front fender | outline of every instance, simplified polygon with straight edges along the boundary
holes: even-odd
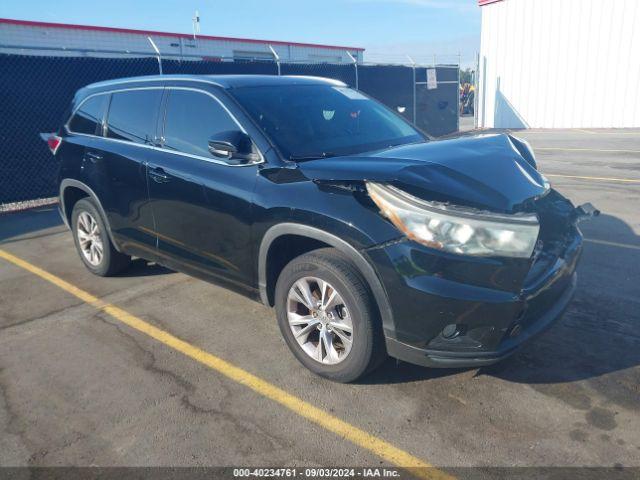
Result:
[[[267,230],[260,243],[258,259],[258,270],[260,298],[265,305],[269,307],[269,302],[267,290],[267,259],[271,244],[278,238],[284,235],[297,235],[321,241],[335,248],[347,256],[359,270],[368,284],[380,313],[384,331],[393,330],[393,317],[387,294],[377,272],[373,266],[365,251],[360,251],[346,241],[339,237],[318,228],[303,224],[286,222],[274,225]]]

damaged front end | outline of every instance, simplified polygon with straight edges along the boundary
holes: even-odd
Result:
[[[576,207],[570,201],[555,190],[550,190],[550,192],[542,198],[536,200],[525,206],[526,210],[533,212],[538,216],[541,228],[535,250],[531,260],[531,265],[524,283],[524,288],[530,288],[545,279],[555,263],[565,255],[568,248],[579,239],[581,244],[581,235],[577,225],[582,221],[599,215],[600,211],[590,204],[586,204]]]
[[[392,332],[387,332],[387,346],[391,355],[415,363],[431,366],[479,366],[492,364],[511,354],[523,343],[548,327],[560,317],[570,302],[576,287],[576,267],[582,251],[582,237],[577,223],[600,213],[590,203],[578,207],[551,188],[545,195],[525,203],[512,216],[484,214],[493,222],[499,219],[504,223],[492,223],[493,231],[482,226],[483,231],[473,254],[459,252],[460,241],[472,238],[470,223],[475,221],[479,213],[462,207],[454,210],[461,219],[468,215],[468,224],[451,222],[450,231],[461,230],[464,235],[453,233],[454,248],[443,249],[442,242],[435,243],[423,240],[432,234],[429,224],[435,221],[428,216],[424,225],[410,227],[412,231],[422,232],[420,240],[407,234],[408,239],[419,241],[397,243],[381,251],[370,251],[377,262],[391,261],[397,274],[396,281],[404,284],[402,296],[392,300],[397,320]],[[388,211],[377,197],[375,187],[369,189],[382,214],[395,224],[405,225],[407,221]],[[501,236],[515,242],[509,247],[501,246],[502,254],[494,255],[488,250]],[[434,222],[442,230],[442,220]],[[526,230],[518,232],[524,226]]]
[[[506,135],[488,135],[425,144],[407,145],[367,155],[327,159],[302,163],[299,168],[320,187],[348,193],[368,204],[367,211],[375,213],[396,231],[396,236],[364,249],[383,282],[393,314],[393,322],[383,322],[388,353],[393,357],[413,363],[437,367],[478,366],[492,364],[509,355],[521,344],[549,326],[560,317],[572,298],[576,285],[576,268],[582,249],[582,236],[578,227],[579,221],[600,214],[591,204],[575,207],[569,200],[551,188],[545,177],[537,170],[533,154],[525,143]]]

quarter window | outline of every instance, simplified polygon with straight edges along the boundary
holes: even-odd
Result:
[[[149,90],[135,90],[113,93],[109,109],[107,137],[116,139],[125,140],[140,144],[154,144],[157,114],[160,106],[162,93],[162,89],[151,89]]]
[[[108,95],[97,95],[86,100],[75,113],[69,122],[69,130],[75,133],[90,134],[90,135],[101,134],[101,128],[108,97]]]
[[[211,157],[208,147],[209,140],[218,133],[227,131],[238,130],[238,126],[222,106],[208,95],[192,91],[182,90],[170,90],[167,106],[164,133],[164,147],[173,150],[205,157]]]

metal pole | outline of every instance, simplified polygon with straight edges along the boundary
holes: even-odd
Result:
[[[478,52],[476,55],[476,68],[474,76],[474,85],[475,89],[474,96],[474,128],[478,130],[479,122],[478,112],[479,98],[479,81],[480,59],[480,55]]]
[[[194,17],[192,18],[193,34],[193,39],[195,43],[196,41],[196,35],[200,33],[200,18],[198,10],[196,10],[195,13]]]
[[[277,75],[281,77],[281,73],[280,58],[279,56],[273,47],[269,44],[268,47],[270,50],[273,56],[277,66]]]
[[[408,55],[406,55],[412,67],[413,91],[413,124],[416,125],[417,119],[417,101],[416,80],[417,82],[416,75],[416,65],[413,59]]]
[[[461,108],[460,101],[460,82],[461,76],[460,72],[461,66],[461,55],[459,52],[458,57],[458,70],[457,68],[458,73],[457,92],[456,91],[457,97],[457,131],[460,131],[460,124]]]
[[[358,66],[357,59],[348,51],[346,51],[347,54],[352,61],[355,69],[355,87],[357,91],[359,88],[358,68]]]
[[[481,86],[482,98],[481,103],[482,119],[479,118],[479,128],[485,128],[486,122],[486,89],[487,91],[486,83],[486,79],[487,61],[486,56],[483,56],[481,60],[481,68],[482,76],[479,80]]]
[[[150,36],[147,37],[147,38],[157,55],[158,64],[159,68],[159,75],[163,75],[162,63],[161,58],[160,52],[156,45]]]

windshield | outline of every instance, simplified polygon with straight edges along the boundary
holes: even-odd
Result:
[[[402,144],[424,141],[425,137],[404,120],[385,107],[354,90],[344,87],[325,85],[283,85],[277,86],[243,87],[229,91],[266,134],[271,138],[285,158],[296,160],[360,153]]]

